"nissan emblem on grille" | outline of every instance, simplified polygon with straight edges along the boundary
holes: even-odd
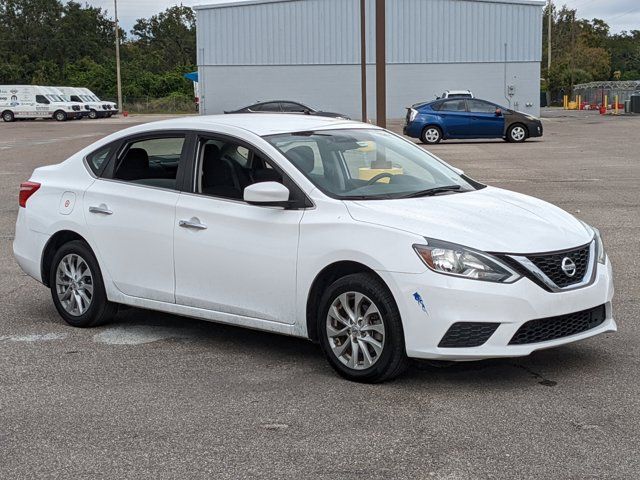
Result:
[[[576,273],[576,265],[574,261],[570,258],[565,256],[562,260],[561,267],[564,273],[569,277],[573,277]]]

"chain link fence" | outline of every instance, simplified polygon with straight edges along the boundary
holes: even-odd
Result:
[[[592,105],[602,104],[606,95],[609,103],[613,103],[615,96],[618,96],[618,103],[622,104],[634,94],[640,94],[640,80],[638,81],[613,81],[593,82],[575,85],[573,89],[573,96],[580,95],[582,100]]]
[[[195,99],[186,95],[173,95],[168,97],[158,98],[149,96],[139,97],[123,97],[123,106],[122,111],[132,113],[150,114],[197,113]],[[104,100],[112,101],[117,103],[117,99],[108,98]]]

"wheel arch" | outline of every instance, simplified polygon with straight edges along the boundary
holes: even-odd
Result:
[[[306,309],[306,317],[307,335],[310,340],[314,342],[318,342],[317,327],[319,319],[318,316],[318,309],[321,298],[325,288],[340,278],[355,273],[366,273],[371,274],[378,278],[383,285],[392,293],[389,287],[382,277],[375,272],[372,268],[360,262],[343,260],[332,263],[323,268],[315,277],[312,283],[307,296]]]
[[[83,236],[72,230],[60,230],[50,237],[43,250],[41,261],[41,278],[44,285],[48,287],[50,286],[50,280],[49,276],[51,268],[51,263],[56,252],[62,245],[75,240],[83,241],[94,254],[95,256],[95,253],[87,240]]]

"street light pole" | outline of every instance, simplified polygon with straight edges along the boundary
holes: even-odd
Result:
[[[117,86],[117,93],[118,107],[120,112],[124,111],[123,110],[122,96],[121,73],[120,60],[119,37],[119,29],[117,9],[117,0],[114,0],[115,31],[116,64]]]

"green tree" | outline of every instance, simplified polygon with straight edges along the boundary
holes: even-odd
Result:
[[[547,81],[547,89],[552,92],[552,96],[558,98],[558,91],[570,92],[575,84],[596,80],[608,80],[613,74],[609,27],[603,20],[597,19],[588,20],[576,18],[576,10],[570,9],[565,6],[559,9],[552,5],[551,9],[552,23],[552,66],[551,71],[547,71],[547,63],[543,61],[542,75]],[[543,32],[543,60],[548,54],[548,40],[547,20]],[[548,20],[549,8],[547,4],[544,15]]]

